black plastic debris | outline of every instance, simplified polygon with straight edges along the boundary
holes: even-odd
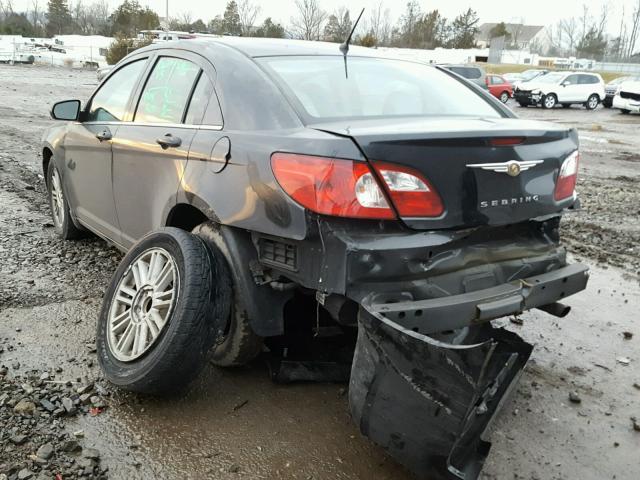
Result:
[[[532,346],[515,334],[502,329],[494,329],[489,323],[465,328],[448,333],[428,336],[409,330],[381,315],[375,317],[362,308],[359,315],[360,326],[350,381],[349,399],[352,415],[363,434],[387,450],[390,455],[421,478],[476,480],[491,446],[482,437],[510,389],[519,377],[532,351]]]

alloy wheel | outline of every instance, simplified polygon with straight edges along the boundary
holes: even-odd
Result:
[[[589,98],[589,107],[590,109],[594,109],[597,107],[598,103],[598,98],[595,96],[593,96]]]
[[[151,248],[141,253],[131,264],[118,283],[108,314],[107,341],[110,350],[114,357],[123,362],[134,361],[148,351],[161,335],[168,323],[178,298],[179,284],[179,272],[169,252],[162,248]]]
[[[502,103],[507,103],[508,99],[509,99],[509,95],[505,92],[503,92],[500,97],[500,99]]]
[[[61,180],[57,168],[53,168],[51,179],[51,206],[53,219],[57,227],[62,228],[64,224],[65,216],[64,197]]]
[[[556,102],[555,97],[554,97],[551,95],[547,95],[544,100],[544,104],[547,109],[550,109],[554,107]]]

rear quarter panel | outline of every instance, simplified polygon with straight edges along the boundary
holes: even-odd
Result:
[[[220,171],[220,163],[189,158],[177,198],[178,202],[192,205],[204,212],[211,219],[221,224],[293,239],[304,239],[307,233],[305,209],[295,202],[281,189],[272,171],[270,159],[273,152],[287,152],[365,160],[352,140],[302,127],[298,129],[270,131],[247,131],[227,130],[223,133],[230,139],[230,153],[227,164]]]

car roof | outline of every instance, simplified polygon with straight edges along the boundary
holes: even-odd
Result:
[[[339,49],[339,44],[327,42],[286,39],[226,36],[216,36],[212,35],[189,39],[154,43],[145,49],[170,48],[183,49],[206,55],[208,50],[226,46],[234,49],[252,58],[268,56],[303,55],[342,55]],[[350,45],[349,55],[399,59],[399,57],[377,49]]]

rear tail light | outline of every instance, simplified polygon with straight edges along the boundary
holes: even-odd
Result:
[[[400,217],[438,217],[443,213],[444,209],[440,196],[426,178],[413,169],[401,165],[374,162],[373,166],[384,181],[386,189]]]
[[[430,183],[418,172],[408,167],[397,165],[377,162],[373,164],[377,177],[367,163],[349,160],[278,152],[273,154],[271,158],[273,172],[279,184],[290,197],[305,208],[320,214],[353,218],[392,219],[397,217],[388,200],[390,199],[401,217],[439,217],[444,210],[440,197]]]
[[[575,151],[566,158],[561,166],[554,193],[554,199],[557,201],[563,200],[573,196],[577,180],[577,177],[579,161],[580,156],[578,151]]]
[[[273,172],[280,185],[290,197],[304,207],[319,214],[353,218],[394,219],[395,215],[370,169],[367,163],[343,159],[284,153],[274,153],[271,158]]]

